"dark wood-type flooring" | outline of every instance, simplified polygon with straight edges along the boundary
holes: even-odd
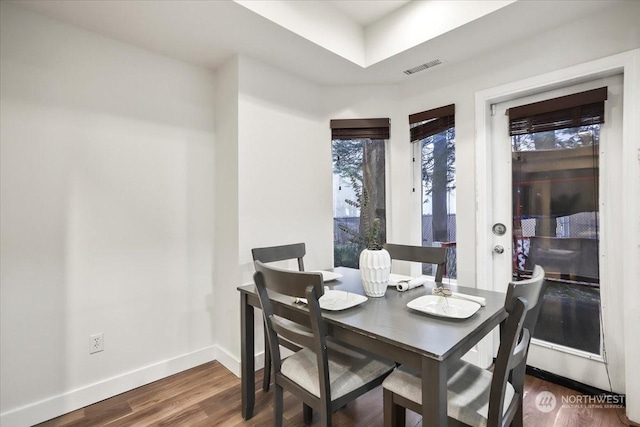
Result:
[[[256,373],[256,404],[254,417],[247,422],[242,419],[240,408],[241,403],[240,380],[218,362],[213,361],[56,418],[38,425],[44,427],[59,426],[272,426],[272,389],[267,394],[261,390],[262,370]],[[531,427],[546,426],[596,426],[601,427],[631,425],[625,416],[623,409],[614,409],[585,407],[577,408],[562,407],[561,396],[580,395],[580,393],[527,375],[524,403],[524,424]],[[334,414],[333,426],[382,427],[382,388],[378,387]],[[285,392],[284,425],[288,427],[304,426],[302,419],[302,405],[296,397]],[[547,414],[536,409],[534,399],[538,393],[545,390],[554,393],[558,401],[556,408]],[[421,417],[408,410],[407,417],[407,426],[422,426]],[[319,418],[316,414],[313,425],[319,425]]]

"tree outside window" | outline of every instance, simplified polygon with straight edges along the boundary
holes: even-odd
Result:
[[[423,139],[419,143],[421,154],[422,208],[422,246],[444,246],[448,247],[447,277],[456,278],[456,258],[455,254],[456,230],[455,199],[456,180],[455,159],[455,129],[452,127]],[[432,266],[426,264],[423,268],[424,274],[432,274]]]
[[[359,254],[364,248],[360,243],[356,242],[346,229],[360,233],[364,228],[360,225],[364,217],[381,219],[381,228],[382,242],[386,241],[385,154],[385,141],[378,139],[362,139],[336,139],[332,140],[333,152],[334,211],[334,265],[358,268]],[[357,199],[356,195],[359,191],[366,192],[368,196],[367,214],[363,216],[359,207],[351,203]]]
[[[456,278],[456,230],[455,201],[456,178],[455,161],[455,105],[449,105],[418,113],[409,116],[411,141],[414,146],[414,162],[420,161],[421,198],[422,202],[422,246],[443,246],[447,248],[447,261],[446,276],[450,278]],[[423,274],[433,274],[431,265],[423,265]]]

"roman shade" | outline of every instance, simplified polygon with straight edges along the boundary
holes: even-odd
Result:
[[[607,87],[600,88],[512,108],[506,110],[509,117],[509,130],[510,136],[562,129],[604,123],[604,102],[607,98]]]
[[[447,130],[455,125],[455,104],[445,106],[422,112],[409,115],[410,133],[410,142],[416,142],[425,138]]]
[[[389,139],[390,135],[390,118],[370,118],[368,119],[334,119],[330,121],[330,125],[332,132],[332,140],[341,139],[347,140],[350,139],[361,139],[384,140]]]

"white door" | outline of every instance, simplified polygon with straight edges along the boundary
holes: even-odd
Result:
[[[622,76],[614,76],[500,103],[492,106],[490,151],[492,199],[490,222],[505,225],[505,233],[500,235],[500,226],[489,240],[492,244],[493,282],[498,290],[505,290],[507,283],[538,264],[546,268],[548,287],[527,362],[531,366],[602,389],[624,392],[624,373],[623,344],[619,330],[622,320],[622,293],[620,276],[622,255],[617,244],[624,237],[620,225],[621,182]],[[507,109],[518,106],[597,88],[608,86],[608,99],[605,103],[605,123],[588,129],[563,130],[527,138],[509,136]]]

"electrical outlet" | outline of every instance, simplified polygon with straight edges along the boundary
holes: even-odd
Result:
[[[103,351],[104,349],[104,334],[102,333],[97,333],[99,334],[90,335],[90,344],[89,353],[91,354]]]

